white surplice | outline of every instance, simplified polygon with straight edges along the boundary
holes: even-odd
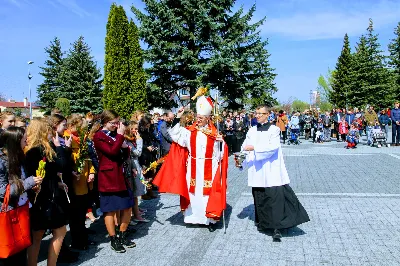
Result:
[[[247,154],[246,161],[242,164],[248,168],[248,186],[255,187],[269,187],[282,186],[290,183],[289,177],[285,165],[283,158],[282,150],[280,142],[280,129],[272,124],[267,131],[257,131],[257,126],[250,128],[246,136],[246,138],[242,146],[242,151],[246,145],[250,145],[254,146],[254,151],[246,152]]]
[[[215,223],[215,220],[206,217],[206,208],[209,196],[203,195],[204,177],[204,170],[205,160],[212,160],[212,179],[214,179],[218,166],[218,161],[223,158],[224,145],[221,152],[219,149],[219,142],[215,140],[212,158],[205,158],[207,140],[207,136],[199,130],[196,137],[196,178],[195,193],[193,194],[189,192],[190,204],[184,212],[184,222],[192,224],[203,224],[207,225],[210,223]],[[173,128],[169,129],[169,133],[173,141],[179,144],[180,146],[185,147],[189,150],[189,154],[187,162],[187,167],[186,178],[188,190],[190,186],[191,172],[191,148],[192,146],[190,142],[191,131],[183,127],[182,128],[178,122]]]

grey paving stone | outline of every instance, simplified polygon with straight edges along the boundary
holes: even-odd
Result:
[[[400,265],[400,188],[399,184],[400,160],[400,147],[382,148],[378,149],[360,145],[354,150],[345,150],[342,143],[311,144],[304,141],[298,146],[284,146],[283,151],[292,187],[310,215],[310,222],[285,231],[281,243],[273,243],[270,236],[259,233],[254,226],[254,207],[250,189],[247,185],[247,173],[236,170],[231,160],[228,175],[228,208],[226,212],[227,234],[220,228],[212,234],[204,227],[185,225],[179,209],[179,196],[164,194],[157,199],[142,202],[140,207],[148,209],[147,216],[152,222],[136,225],[138,232],[132,236],[138,246],[122,254],[117,254],[110,249],[104,225],[101,220],[90,227],[98,232],[93,238],[99,244],[80,254],[81,260],[73,265],[116,265],[139,265],[143,266],[176,265],[306,265]],[[48,237],[43,240],[39,265],[45,266]]]

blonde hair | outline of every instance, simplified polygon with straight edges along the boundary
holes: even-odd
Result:
[[[45,120],[41,119],[33,119],[27,128],[27,133],[28,145],[26,148],[26,152],[33,148],[40,147],[44,149],[45,156],[48,161],[52,161],[56,155],[55,151],[51,146],[48,137],[53,131],[50,126]]]
[[[72,114],[68,117],[67,124],[69,129],[72,129],[70,128],[75,127],[77,129],[79,129],[83,127],[83,116],[79,114]]]
[[[130,120],[131,121],[139,122],[138,119],[139,115],[140,116],[146,115],[144,114],[146,113],[140,110],[138,110],[134,112],[131,117]]]

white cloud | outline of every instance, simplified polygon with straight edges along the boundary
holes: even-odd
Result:
[[[22,7],[22,5],[19,1],[15,0],[7,0],[5,1],[11,4],[20,8]]]
[[[10,4],[15,6],[21,9],[22,8],[26,5],[30,5],[33,6],[33,4],[28,0],[4,0]]]
[[[262,32],[268,34],[275,34],[280,35],[298,40],[305,40],[328,39],[342,38],[346,32],[351,36],[359,35],[365,32],[368,25],[368,19],[373,18],[375,30],[392,23],[396,23],[400,17],[400,1],[381,0],[374,2],[364,1],[347,3],[343,5],[339,5],[340,1],[337,2],[339,6],[335,7],[324,8],[320,6],[317,10],[307,11],[310,10],[306,5],[286,15],[279,17],[269,16],[262,27]],[[281,13],[285,14],[284,9]],[[311,0],[309,4],[313,4]]]
[[[83,8],[80,6],[78,4],[75,0],[49,0],[48,2],[55,7],[57,6],[61,6],[67,9],[71,12],[81,17],[86,17],[91,16],[91,14]]]

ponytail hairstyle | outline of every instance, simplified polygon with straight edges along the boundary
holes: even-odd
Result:
[[[21,141],[24,137],[25,131],[24,129],[19,127],[12,126],[7,129],[3,131],[0,137],[0,145],[4,154],[5,154],[7,163],[8,179],[10,184],[16,185],[18,190],[19,194],[23,194],[24,190],[23,184],[21,179],[22,173],[21,167],[23,166],[25,161],[25,157],[24,152],[21,146]]]
[[[96,132],[100,130],[105,125],[110,121],[119,117],[118,113],[113,110],[104,110],[102,113],[94,118],[95,121],[94,122],[89,135],[89,139],[93,139],[92,138]]]

